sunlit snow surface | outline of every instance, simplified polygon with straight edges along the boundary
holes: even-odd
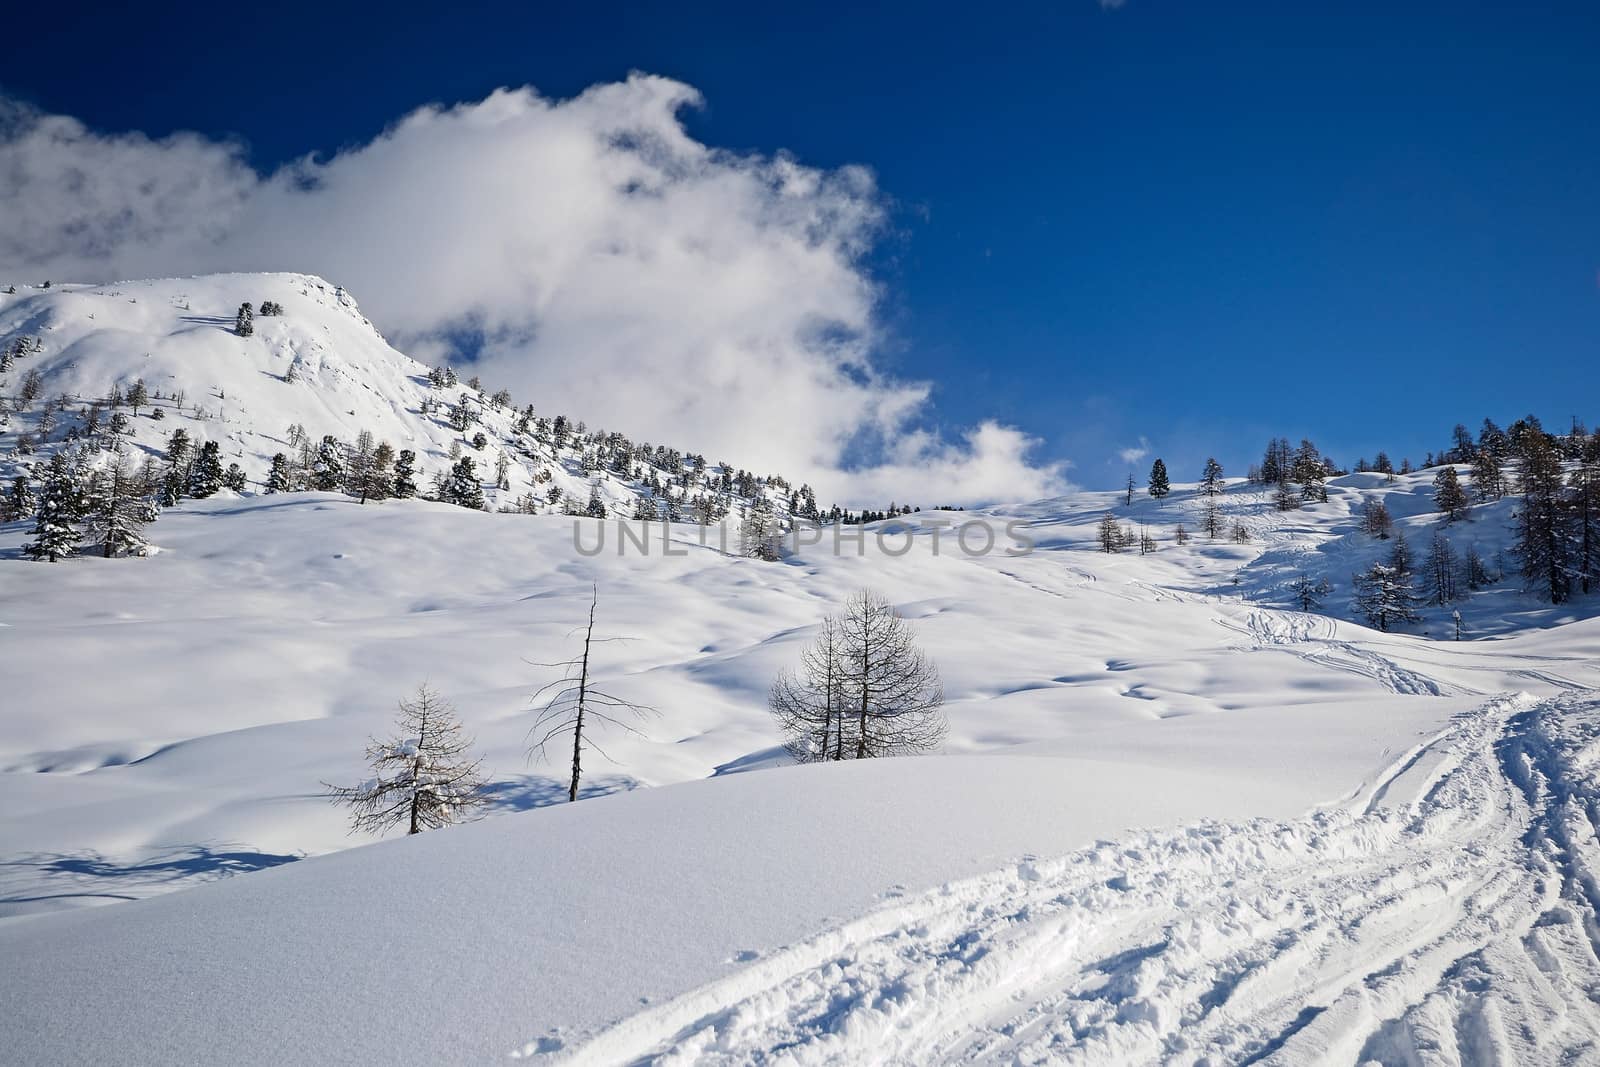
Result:
[[[1600,633],[1593,597],[1554,610],[1504,584],[1461,605],[1465,642],[1442,607],[1407,634],[1381,635],[1350,620],[1349,575],[1389,548],[1355,531],[1362,500],[1383,495],[1420,556],[1432,528],[1427,474],[1335,480],[1328,503],[1280,516],[1265,495],[1231,484],[1223,507],[1253,531],[1250,543],[1171,543],[1177,521],[1195,533],[1200,503],[1187,485],[1162,502],[1091,493],[984,514],[1029,521],[1032,555],[933,553],[931,520],[976,517],[921,512],[905,555],[812,546],[776,565],[731,558],[686,524],[671,529],[677,548],[581,556],[570,519],[472,513],[419,500],[366,506],[332,495],[215,498],[166,511],[148,534],[163,551],[147,559],[35,564],[17,558],[27,527],[0,526],[0,960],[0,1058],[9,1062],[474,1061],[509,1057],[827,1062],[1414,1062],[1555,1062],[1596,1056],[1593,830]],[[850,591],[874,586],[910,618],[945,680],[951,736],[937,757],[791,768],[764,707],[767,686]],[[476,824],[358,849],[322,784],[360,782],[367,738],[389,732],[396,702],[425,680],[456,704],[485,757],[492,816]],[[257,464],[291,420],[317,433],[427,434],[406,408],[423,389],[330,286],[322,307],[341,359],[372,344],[340,396],[287,384],[245,358],[215,366],[241,459]],[[611,690],[657,708],[635,735],[604,734],[580,804],[564,805],[563,766],[525,758],[543,662],[569,656],[595,586],[602,646],[595,672]],[[59,392],[133,373],[143,354],[98,331],[104,310],[56,323],[86,347],[44,352]],[[249,278],[156,283],[165,308],[133,348],[170,329],[177,284],[198,316],[269,284]],[[1490,560],[1509,543],[1510,500],[1447,528]],[[1095,524],[1108,508],[1160,538],[1155,555],[1095,551]],[[1293,612],[1287,583],[1301,571],[1335,584],[1321,615]],[[154,344],[152,360],[177,369],[193,361]]]

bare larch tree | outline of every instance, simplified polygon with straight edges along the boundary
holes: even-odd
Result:
[[[787,737],[786,747],[798,760],[857,759],[920,753],[935,750],[947,732],[942,688],[936,668],[916,646],[913,628],[880,594],[864,589],[850,597],[841,616],[826,620],[816,642],[803,654],[801,672],[781,674],[770,695],[769,705]]]
[[[545,757],[549,744],[571,733],[571,774],[568,794],[570,803],[578,799],[584,749],[591,748],[607,759],[611,759],[593,740],[594,726],[615,727],[634,733],[638,732],[627,720],[652,712],[650,707],[625,699],[596,686],[591,676],[591,656],[595,645],[628,639],[619,637],[595,638],[594,631],[598,594],[596,587],[592,595],[581,651],[569,660],[533,664],[561,669],[561,676],[534,692],[533,703],[544,701],[544,707],[529,730],[530,756]]]
[[[382,832],[405,823],[409,835],[461,821],[484,803],[479,760],[470,758],[471,743],[450,704],[424,683],[412,700],[399,702],[398,736],[384,741],[374,739],[366,751],[375,777],[355,787],[328,786],[330,798],[352,808],[352,831]]]
[[[838,619],[829,616],[823,620],[815,641],[802,652],[799,672],[784,670],[775,680],[769,696],[769,705],[786,737],[785,748],[797,762],[815,762],[844,759],[856,751],[853,739],[847,743],[847,711],[843,684],[842,647]]]

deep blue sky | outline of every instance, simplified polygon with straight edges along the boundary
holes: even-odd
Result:
[[[709,105],[688,119],[696,137],[729,149],[789,150],[807,164],[867,163],[896,202],[896,230],[878,254],[899,373],[938,382],[936,417],[951,427],[995,415],[1045,438],[1045,455],[1075,460],[1074,478],[1090,486],[1115,482],[1127,468],[1112,455],[1144,434],[1185,479],[1210,451],[1238,474],[1270,434],[1310,435],[1346,463],[1385,447],[1396,456],[1442,446],[1453,423],[1536,412],[1550,424],[1600,415],[1600,5],[1374,4],[1132,0],[1106,11],[1094,0],[1038,4],[878,7],[828,14],[791,5],[504,5],[456,4],[328,5],[298,13],[174,5],[100,10],[25,3],[8,13],[0,89],[107,130],[194,130],[244,138],[258,167],[364,140],[417,104],[478,99],[496,86],[528,84],[559,97],[638,68],[695,84]]]

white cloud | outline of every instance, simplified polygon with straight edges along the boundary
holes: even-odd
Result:
[[[1148,456],[1152,447],[1147,438],[1141,435],[1137,446],[1126,447],[1119,450],[1118,455],[1124,464],[1136,463]]]
[[[559,410],[640,438],[673,443],[761,470],[812,480],[825,496],[878,504],[878,497],[963,502],[1045,495],[1063,489],[1062,467],[1030,464],[1031,438],[988,422],[952,442],[915,429],[927,413],[929,384],[888,378],[875,368],[877,288],[861,263],[883,224],[883,197],[865,168],[815,169],[788,158],[731,154],[689,138],[677,116],[700,99],[692,88],[664,78],[637,75],[560,102],[524,90],[502,90],[473,105],[420,108],[370,142],[321,161],[308,158],[263,178],[247,167],[238,146],[186,134],[156,141],[139,134],[99,135],[66,116],[42,116],[0,101],[0,261],[44,278],[95,280],[222,270],[292,270],[318,273],[348,287],[393,341],[420,358],[437,358],[462,329],[483,337],[480,374],[542,410]]]

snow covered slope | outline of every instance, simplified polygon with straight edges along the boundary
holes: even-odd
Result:
[[[1186,484],[1161,501],[1091,493],[978,513],[925,512],[866,528],[861,549],[827,535],[775,564],[734,556],[704,527],[677,523],[620,552],[616,525],[589,519],[474,511],[413,498],[365,506],[337,493],[223,494],[167,509],[147,533],[162,551],[146,559],[21,560],[27,522],[0,523],[0,999],[0,1058],[19,1061],[499,1060],[511,1054],[604,1063],[654,1057],[744,1062],[780,1048],[808,1061],[1320,1062],[1319,1049],[1346,1061],[1533,1062],[1593,1054],[1593,867],[1600,596],[1551,608],[1504,580],[1395,634],[1355,622],[1349,577],[1391,548],[1356,529],[1363,503],[1382,497],[1418,550],[1435,529],[1492,561],[1509,541],[1510,501],[1481,505],[1448,527],[1427,506],[1431,473],[1333,479],[1327,503],[1279,514],[1263,492],[1232,482],[1221,505],[1248,541],[1173,540],[1179,522],[1196,534],[1203,500]],[[42,338],[11,373],[40,370],[46,393],[93,397],[142,377],[167,417],[132,420],[135,447],[154,450],[180,424],[259,476],[291,423],[348,440],[364,428],[441,466],[461,435],[421,408],[438,391],[326,282],[286,275],[225,277],[0,296],[0,331]],[[845,765],[787,767],[765,697],[825,616],[862,585],[879,590],[909,618],[943,677],[951,732],[940,756]],[[424,679],[457,705],[486,762],[491,819],[382,844],[349,835],[323,784],[363,778],[362,748]],[[563,769],[527,757],[534,693],[566,654],[596,588],[603,645],[593,668],[603,685],[658,709],[633,734],[605,734],[580,804],[563,805]],[[580,448],[541,442],[486,404],[481,423],[519,464],[501,501],[552,482],[626,505],[639,480],[585,469]],[[1095,528],[1107,512],[1158,537],[1152,554],[1098,552]],[[286,306],[247,339],[230,333],[232,307],[268,298]],[[1294,611],[1290,583],[1300,574],[1331,583],[1322,615]],[[940,522],[989,523],[997,548],[971,555]],[[40,452],[0,454],[12,471],[65,444],[77,400]],[[12,415],[4,443],[38,430],[38,404]],[[1035,551],[1009,555],[1006,522],[1018,522]]]
[[[660,479],[684,474],[681,462],[657,469],[632,452],[620,471],[594,461],[594,441],[605,432],[577,425],[561,440],[537,427],[558,415],[538,398],[497,399],[493,382],[476,391],[463,382],[438,389],[427,380],[430,369],[391,348],[346,290],[313,276],[290,274],[233,274],[117,283],[105,286],[60,285],[0,295],[0,349],[25,340],[29,347],[7,374],[14,397],[28,372],[38,372],[41,394],[0,426],[0,479],[35,467],[83,431],[84,414],[94,402],[142,381],[153,399],[130,420],[125,439],[144,454],[160,454],[173,431],[182,427],[198,442],[218,441],[224,463],[237,462],[258,489],[276,452],[295,456],[288,428],[299,425],[314,443],[329,434],[348,444],[364,432],[419,456],[420,481],[447,468],[453,443],[473,458],[487,484],[502,453],[509,462],[504,488],[489,488],[490,507],[508,506],[527,493],[550,511],[549,491],[560,488],[564,499],[586,502],[593,482],[606,506],[628,515],[644,488],[636,473],[654,471]],[[685,502],[705,491],[723,498],[724,506],[744,498],[720,492],[715,456],[710,470],[677,491]],[[235,335],[237,308],[271,301],[283,307],[282,315],[255,316],[251,337]],[[448,425],[447,414],[465,398],[476,419],[466,434]],[[40,440],[40,421],[46,401],[60,401],[49,441]],[[537,404],[533,425],[519,432],[520,413]],[[16,440],[34,437],[37,451],[17,454]],[[787,503],[786,485],[769,490],[779,505]],[[478,431],[488,440],[481,450],[467,444]]]

